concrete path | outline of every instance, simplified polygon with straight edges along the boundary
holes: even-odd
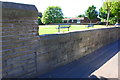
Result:
[[[61,67],[57,68],[52,71],[48,73],[38,77],[39,78],[88,78],[92,73],[98,76],[105,76],[98,73],[102,73],[100,72],[107,74],[104,72],[109,71],[109,69],[107,70],[105,69],[109,66],[112,66],[110,65],[106,66],[104,69],[102,68],[104,70],[99,69],[100,67],[108,61],[120,51],[120,40],[115,42],[114,42],[101,48],[94,52],[84,57],[83,57],[80,59],[69,64],[67,64]],[[115,76],[112,77],[118,77],[116,72],[117,67],[115,66],[117,62],[116,63],[116,59],[114,64],[114,59],[113,57],[113,61],[110,63],[107,64],[112,64],[114,65],[112,69],[116,70],[115,71]],[[110,73],[112,71],[111,69]],[[108,76],[111,77],[113,76]],[[108,73],[107,75],[109,75]],[[95,77],[94,75],[93,77]],[[106,75],[105,77],[107,77]],[[97,72],[94,72],[95,71]]]
[[[118,78],[118,55],[120,55],[120,50],[117,54],[108,61],[101,67],[99,69],[92,73],[92,75],[96,75],[99,79],[102,75],[102,77],[109,78]]]

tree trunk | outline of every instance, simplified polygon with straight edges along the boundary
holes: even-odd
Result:
[[[107,19],[106,26],[107,27],[108,27],[109,17],[110,13],[110,9],[108,9]]]
[[[120,14],[117,14],[117,23],[119,23],[119,16],[118,15]]]
[[[91,19],[90,21],[90,26],[91,24]]]
[[[117,17],[117,23],[119,23],[119,19]]]

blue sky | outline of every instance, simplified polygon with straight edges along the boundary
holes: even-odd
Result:
[[[97,9],[98,11],[101,6],[102,6],[103,0],[1,0],[3,1],[14,2],[28,4],[32,4],[36,6],[38,10],[38,11],[43,13],[46,9],[48,6],[60,6],[62,9],[63,13],[65,17],[75,17],[79,15],[80,14],[84,14],[84,13],[87,9],[89,6],[94,5],[98,8]]]

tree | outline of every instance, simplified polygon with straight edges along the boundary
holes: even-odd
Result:
[[[99,17],[102,19],[107,20],[108,11],[102,7],[99,9]],[[109,20],[110,22],[115,19],[113,14],[112,13],[108,16],[110,17]],[[113,18],[114,18],[114,19],[113,20]]]
[[[98,14],[98,13],[95,9],[97,8],[93,5],[89,7],[85,13],[87,17],[90,21],[90,23],[91,25],[91,21],[96,18],[97,18]]]
[[[60,7],[56,6],[49,6],[44,13],[42,18],[42,22],[45,24],[54,23],[58,23],[62,22],[63,16],[62,9]]]
[[[79,17],[85,17],[85,15],[84,14],[80,14],[80,15],[77,16]]]
[[[42,18],[42,13],[40,12],[38,12],[38,17]]]
[[[110,1],[106,0],[103,4],[103,10],[104,8],[107,12],[107,20],[106,25],[108,28],[108,24],[110,15],[112,5],[112,1]]]
[[[41,20],[41,17],[38,16],[38,25],[39,25],[43,24]]]
[[[103,9],[103,8],[102,6],[99,10],[99,17],[103,19],[107,19],[107,11]]]
[[[120,1],[117,1],[112,3],[111,12],[115,17],[115,19],[118,19],[116,20],[118,24],[119,22],[120,24]]]
[[[38,25],[39,25],[43,24],[41,20],[42,16],[42,13],[40,11],[38,14]]]
[[[115,1],[109,0],[105,0],[102,7],[100,8],[99,13],[100,11],[99,15],[102,19],[106,19],[107,21],[106,22],[106,26],[108,26],[108,22],[112,23],[113,25],[116,21],[119,22],[120,18],[119,20],[120,16],[120,11],[119,13],[120,9],[120,1],[115,0],[117,1],[113,0]]]

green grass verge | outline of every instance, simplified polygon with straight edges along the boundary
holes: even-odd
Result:
[[[58,29],[55,29],[59,26],[57,25],[40,25],[39,28],[39,35],[48,34],[53,34],[58,33]],[[94,25],[94,27],[92,28],[93,27],[88,28],[84,26],[88,26],[86,25],[71,25],[70,30],[71,31],[75,31],[87,29],[102,28],[107,27],[104,25]],[[60,29],[61,33],[67,32],[69,30],[66,28],[62,29]]]

